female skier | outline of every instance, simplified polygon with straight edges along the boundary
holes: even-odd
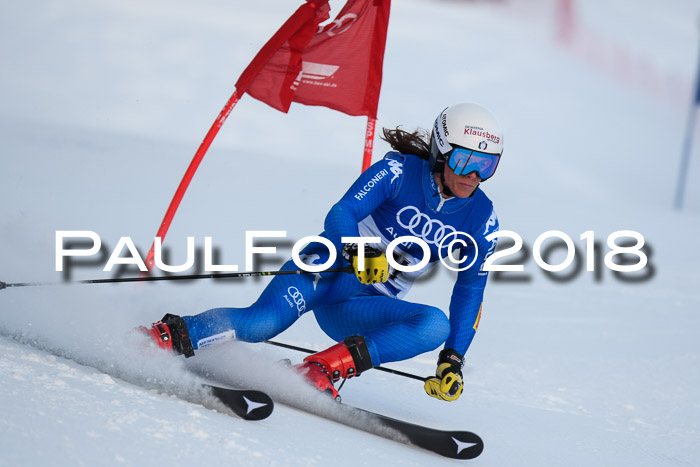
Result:
[[[307,357],[295,367],[317,388],[339,398],[333,382],[355,376],[383,363],[404,360],[446,344],[439,357],[435,376],[426,378],[424,388],[428,395],[446,401],[455,401],[461,395],[463,357],[471,343],[479,323],[487,272],[482,269],[484,261],[494,251],[496,242],[486,240],[488,235],[498,230],[498,222],[490,200],[478,186],[494,174],[503,150],[503,136],[499,124],[490,112],[477,104],[465,103],[445,108],[435,120],[430,138],[418,131],[410,133],[400,129],[382,131],[394,150],[362,174],[326,216],[322,236],[330,240],[339,253],[333,268],[351,265],[355,275],[340,272],[276,276],[253,305],[246,308],[215,308],[193,316],[167,315],[146,331],[158,346],[189,357],[197,350],[218,341],[233,338],[248,342],[263,342],[287,329],[305,312],[313,310],[320,328],[338,343],[330,348]],[[466,238],[467,233],[473,241],[464,243],[458,255],[472,266],[460,270],[452,294],[448,318],[439,308],[402,300],[417,277],[446,256],[450,235]],[[329,248],[319,243],[310,243],[299,256],[307,264],[324,264],[329,257]],[[392,250],[394,263],[403,267],[390,267],[385,254],[389,242],[403,236],[414,236]],[[378,237],[379,242],[357,246],[360,241],[344,243],[343,237]],[[428,262],[417,271],[405,272],[409,267]],[[291,259],[281,269],[286,270],[297,268]],[[429,257],[422,248],[429,247]]]

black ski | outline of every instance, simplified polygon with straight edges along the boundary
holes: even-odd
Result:
[[[472,459],[480,455],[484,447],[483,440],[476,434],[468,431],[440,430],[399,420],[364,410],[353,408],[378,419],[382,423],[388,427],[397,431],[406,437],[411,444],[443,456],[456,459]]]
[[[421,448],[446,457],[457,459],[472,459],[480,455],[484,448],[483,440],[475,433],[457,430],[441,430],[396,419],[374,412],[323,399],[318,406],[309,407],[296,401],[279,401],[293,408],[373,434],[395,441]],[[272,399],[266,393],[255,390],[247,390],[231,389],[205,384],[204,387],[210,390],[212,394],[239,416],[247,420],[259,420],[270,416],[274,406]]]
[[[131,377],[127,374],[117,374],[110,372],[99,366],[48,348],[39,347],[36,343],[15,336],[11,334],[1,334],[17,341],[58,357],[73,361],[77,364],[93,368],[110,376],[140,387],[147,390],[152,390],[177,397],[185,401],[201,405],[208,409],[217,410],[213,405],[202,397],[205,392],[210,394],[226,407],[242,419],[254,421],[264,419],[270,416],[274,408],[274,402],[267,393],[257,390],[231,389],[199,382],[193,385],[187,385],[181,386],[171,381],[154,378],[146,379]]]
[[[342,424],[401,443],[418,447],[446,457],[457,459],[472,459],[480,455],[484,447],[483,440],[477,435],[471,432],[456,430],[441,430],[396,419],[372,412],[332,401],[322,401],[318,406],[310,407],[290,401],[280,401],[286,405]]]
[[[232,389],[203,384],[203,387],[207,389],[220,401],[240,417],[246,420],[261,420],[267,418],[272,412],[274,408],[274,404],[271,398],[265,392],[254,390],[248,390]]]
[[[477,435],[471,432],[458,430],[441,430],[392,418],[370,411],[343,404],[321,395],[312,399],[302,397],[290,396],[282,387],[270,391],[275,401],[295,409],[404,444],[418,447],[442,456],[457,459],[473,459],[480,455],[484,448],[483,440]],[[217,385],[219,381],[225,384],[236,384],[223,378],[214,371],[203,368],[189,368],[193,373]],[[220,398],[219,391],[232,391],[235,399],[242,390],[229,390],[211,385],[213,394]],[[270,402],[270,413],[272,405]]]

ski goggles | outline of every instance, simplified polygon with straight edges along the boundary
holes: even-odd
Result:
[[[456,175],[466,175],[472,172],[477,172],[482,181],[490,178],[495,172],[501,155],[494,154],[490,154],[463,148],[455,147],[449,155],[448,166],[454,171]]]

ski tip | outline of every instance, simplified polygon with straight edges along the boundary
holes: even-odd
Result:
[[[274,409],[274,402],[266,393],[255,390],[243,390],[223,388],[214,386],[208,386],[214,396],[243,419],[253,421],[262,420],[270,416]]]
[[[264,419],[270,416],[274,409],[274,402],[267,394],[257,391],[244,391],[242,397],[246,405],[245,413],[240,414],[243,419],[251,421],[255,421]],[[245,394],[245,392],[250,392],[250,394]]]
[[[483,452],[484,446],[483,440],[477,435],[471,432],[457,432],[450,436],[454,443],[453,450],[441,454],[457,459],[472,459],[478,457]]]

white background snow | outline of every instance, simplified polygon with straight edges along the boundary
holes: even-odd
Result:
[[[548,278],[528,256],[524,261],[528,282],[489,281],[480,328],[466,359],[464,395],[450,404],[428,398],[418,382],[374,371],[346,383],[343,402],[434,427],[473,430],[485,439],[486,451],[471,465],[700,466],[700,318],[700,252],[700,141],[696,141],[683,211],[672,208],[683,137],[698,64],[698,4],[692,1],[577,2],[569,41],[558,39],[557,1],[479,2],[401,0],[393,2],[379,109],[379,126],[429,127],[437,113],[452,102],[478,101],[495,112],[505,129],[505,154],[496,176],[482,186],[495,203],[502,229],[517,231],[530,247],[542,232],[561,229],[574,239],[581,261],[586,249],[578,235],[592,229],[606,253],[606,236],[621,229],[641,232],[652,251],[645,281],[623,282],[599,263],[600,277],[583,269],[562,283]],[[0,5],[0,281],[61,281],[54,262],[56,230],[92,230],[100,235],[108,255],[121,236],[130,236],[145,253],[184,170],[216,115],[233,91],[233,83],[261,46],[301,2],[291,1],[242,2],[33,0]],[[0,291],[0,465],[453,465],[451,461],[280,406],[266,422],[248,422],[128,383],[149,379],[192,385],[182,360],[142,352],[128,331],[170,313],[195,314],[215,306],[246,306],[257,297],[267,280],[16,288]],[[287,230],[289,242],[321,231],[324,215],[359,173],[365,120],[324,109],[294,105],[286,116],[246,96],[232,113],[194,179],[166,239],[174,265],[184,261],[186,236],[213,237],[222,263],[243,265],[245,230]],[[229,343],[200,353],[195,359],[233,374],[250,373],[285,391],[304,393],[306,388],[272,363],[284,357],[299,361],[303,355],[263,345]],[[443,270],[414,288],[408,299],[448,308],[453,276]],[[331,343],[308,313],[278,339],[320,350]],[[437,351],[387,366],[422,375],[433,373]],[[72,270],[72,279],[104,278],[104,257]],[[281,248],[259,265],[273,270],[285,260],[291,249]],[[378,160],[389,147],[377,139],[374,158]],[[332,2],[334,16],[343,4]]]

